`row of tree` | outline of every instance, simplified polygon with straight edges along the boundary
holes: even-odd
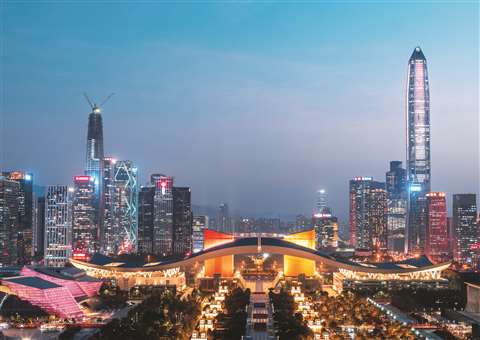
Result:
[[[246,308],[250,300],[250,289],[243,290],[240,288],[234,288],[226,297],[224,303],[225,313],[219,313],[216,319],[216,328],[212,335],[213,339],[218,340],[235,340],[240,339],[244,335],[246,331],[247,313]]]

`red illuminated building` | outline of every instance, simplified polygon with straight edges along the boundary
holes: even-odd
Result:
[[[433,261],[439,262],[448,258],[449,254],[448,230],[447,217],[447,209],[445,193],[441,192],[431,192],[426,195],[427,199],[427,226],[426,231],[425,254]]]

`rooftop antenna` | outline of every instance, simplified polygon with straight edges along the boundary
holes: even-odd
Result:
[[[112,93],[105,98],[101,103],[101,104],[97,106],[97,104],[93,103],[92,102],[86,93],[84,93],[84,96],[91,108],[93,113],[100,113],[103,106],[103,105],[107,103],[110,98],[115,94],[113,93]]]

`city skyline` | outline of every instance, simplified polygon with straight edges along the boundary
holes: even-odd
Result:
[[[87,40],[87,31],[66,29],[77,45],[75,52],[87,51],[87,47],[99,47],[100,54],[91,59],[93,64],[74,58],[89,75],[106,66],[98,75],[98,84],[92,85],[80,71],[71,70],[48,50],[36,57],[39,47],[36,37],[53,47],[70,46],[61,36],[53,37],[47,18],[34,20],[29,24],[13,21],[23,6],[8,4],[4,12],[6,23],[5,89],[2,149],[2,161],[6,169],[24,169],[33,173],[42,185],[71,184],[73,176],[83,171],[87,115],[91,112],[81,95],[84,90],[99,100],[112,91],[118,94],[106,105],[103,115],[105,155],[131,160],[139,166],[140,184],[145,184],[150,174],[160,172],[175,176],[176,183],[192,187],[192,203],[215,206],[227,201],[232,211],[279,214],[311,213],[314,209],[316,190],[324,187],[335,213],[345,222],[348,209],[348,181],[355,176],[372,176],[383,183],[390,160],[405,161],[404,103],[408,57],[417,44],[421,46],[428,60],[431,84],[432,154],[432,190],[447,192],[447,205],[451,210],[451,195],[457,193],[478,193],[478,117],[478,63],[478,41],[470,28],[478,23],[478,18],[467,10],[467,5],[449,8],[466,15],[469,19],[444,25],[441,18],[447,15],[448,5],[431,5],[438,15],[419,23],[421,29],[416,38],[405,38],[410,29],[405,22],[398,44],[379,33],[351,47],[353,30],[345,29],[332,38],[319,34],[318,41],[311,35],[332,21],[313,22],[313,14],[297,9],[304,21],[303,28],[313,30],[292,47],[282,50],[282,42],[266,27],[250,43],[242,29],[248,21],[258,28],[262,5],[238,6],[242,13],[228,19],[220,19],[220,13],[234,15],[230,9],[213,6],[203,12],[196,24],[215,18],[209,29],[224,26],[227,30],[219,41],[192,40],[190,27],[151,31],[147,39],[137,42],[127,35],[124,42],[114,38],[108,44],[109,30],[104,28],[99,37]],[[353,22],[368,30],[374,30],[382,13],[387,17],[402,22],[409,5],[394,15],[387,7],[381,5],[366,18],[355,18]],[[52,8],[49,18],[65,15],[64,19],[79,19],[61,6],[35,6],[23,10],[24,17]],[[32,100],[31,105],[22,101],[17,81],[24,82],[31,67],[25,62],[36,60],[40,66],[25,91]],[[356,11],[354,5],[340,5],[344,12],[325,6],[311,6],[320,18],[329,13],[344,19]],[[109,52],[118,52],[123,43],[130,48],[139,43],[138,55],[125,51],[123,69],[115,70]],[[283,22],[272,22],[273,26],[283,30],[300,25],[285,16],[285,6],[273,11]],[[155,79],[135,69],[142,63],[155,74]],[[239,36],[240,53],[235,53],[235,46],[226,38]],[[158,6],[159,12],[187,10],[171,6]],[[146,22],[138,30],[150,28],[155,16],[146,16]],[[130,19],[137,22],[144,10],[141,5]],[[46,89],[39,90],[34,86],[42,79],[47,79]],[[204,90],[197,87],[203,78],[212,80]],[[115,9],[121,17],[129,6],[120,6]],[[16,144],[25,151],[20,156],[13,153]],[[171,139],[166,148],[162,137],[164,133]],[[117,20],[110,18],[113,27],[122,28]],[[432,35],[435,29],[444,33],[441,37]],[[344,95],[356,105],[344,104]],[[13,58],[23,51],[30,52],[18,59]],[[117,74],[124,74],[127,84],[118,84],[123,79]],[[48,101],[52,96],[51,90],[55,90],[55,102]],[[272,50],[257,46],[265,42]],[[386,26],[389,33],[396,33],[393,27]],[[79,6],[80,13],[90,6]],[[176,17],[178,25],[187,23]],[[462,135],[451,133],[461,128]],[[14,79],[10,66],[19,79]],[[294,33],[285,38],[296,39]],[[350,34],[350,41],[341,40]],[[286,204],[283,197],[292,197]],[[44,73],[55,68],[52,75]],[[48,109],[47,115],[37,113]],[[181,57],[186,51],[190,58]],[[128,128],[132,134],[125,138]]]

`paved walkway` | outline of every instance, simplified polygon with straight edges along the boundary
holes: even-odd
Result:
[[[251,280],[249,286],[253,288],[250,297],[250,303],[248,307],[248,315],[247,322],[246,339],[251,340],[269,340],[275,338],[270,336],[269,332],[272,328],[273,323],[272,318],[272,309],[269,302],[268,296],[264,290],[263,280],[258,279],[253,282]],[[265,330],[255,330],[254,325],[265,324]]]

